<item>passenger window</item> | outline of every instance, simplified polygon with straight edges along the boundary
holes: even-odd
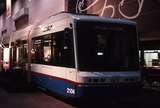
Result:
[[[74,56],[73,39],[72,30],[66,30],[64,31],[58,32],[51,34],[50,34],[36,38],[33,39],[32,59],[33,63],[43,64],[59,66],[72,67],[76,66],[74,65]]]
[[[53,49],[52,47],[53,54],[52,52],[53,56],[53,65],[68,67],[73,67],[75,66],[74,63],[75,65],[74,60],[74,55],[73,40],[72,30],[69,29],[59,32],[53,34]]]
[[[44,60],[45,62],[49,62],[51,59],[51,47],[44,46]]]
[[[42,42],[41,38],[37,38],[33,40],[33,47],[31,51],[32,57],[32,61],[33,63],[37,63],[40,64],[44,62],[42,60],[43,56],[43,51]]]
[[[62,55],[63,65],[67,67],[74,67],[75,62],[74,61],[74,51],[73,38],[73,34],[72,30],[67,28],[66,30],[65,28],[64,37],[63,44]]]
[[[44,64],[51,64],[51,52],[52,42],[51,35],[43,37],[43,58]]]

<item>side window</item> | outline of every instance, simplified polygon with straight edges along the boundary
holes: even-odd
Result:
[[[38,63],[39,64],[43,63],[42,59],[43,61],[43,48],[42,43],[43,45],[42,40],[41,38],[36,38],[34,39],[33,40],[33,47],[31,51],[32,57],[32,62],[34,63]]]
[[[62,60],[63,64],[62,62],[63,66],[70,67],[75,67],[74,63],[75,65],[74,56],[74,48],[73,39],[73,35],[72,30],[69,29],[65,29],[64,34],[62,45]]]
[[[43,60],[44,64],[51,64],[51,54],[52,42],[51,35],[46,36],[48,35],[44,36],[43,39]]]
[[[59,32],[52,34],[52,40],[53,38],[52,45],[52,65],[61,66],[62,65],[61,60],[62,62],[61,58],[62,52],[61,51],[62,37],[63,33],[62,32]]]
[[[52,54],[53,58],[52,56],[53,65],[68,67],[74,68],[73,67],[75,66],[74,63],[75,65],[74,60],[74,55],[73,40],[72,30],[66,30],[68,31],[64,31],[58,32],[53,34],[53,41]]]
[[[75,65],[74,58],[74,54],[73,39],[72,30],[65,30],[63,31],[62,31],[47,35],[36,38],[33,39],[32,59],[33,64],[34,63],[50,65],[60,66],[69,67],[74,67]]]
[[[51,52],[52,45],[52,41],[51,34],[50,35],[46,35],[34,38],[33,37],[32,43],[33,41],[33,47],[31,51],[32,55],[32,62],[34,63],[41,64],[45,64],[50,65],[52,63],[51,58],[51,54],[52,50]]]

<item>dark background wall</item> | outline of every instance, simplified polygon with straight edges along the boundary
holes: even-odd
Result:
[[[4,0],[0,0],[0,15],[3,14],[4,10],[5,12],[6,6],[6,1]]]

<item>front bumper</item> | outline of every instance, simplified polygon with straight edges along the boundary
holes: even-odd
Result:
[[[120,84],[98,84],[100,85],[93,84],[89,84],[79,85],[76,87],[76,91],[77,97],[107,97],[120,96],[124,96],[135,95],[141,92],[143,85],[142,83],[138,83],[122,84],[118,83]]]

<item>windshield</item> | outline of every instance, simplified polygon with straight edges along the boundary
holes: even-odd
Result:
[[[137,70],[139,65],[138,60],[137,36],[136,33],[136,27],[132,25],[116,24],[98,22],[77,22],[77,32],[78,60],[78,64],[79,70],[84,71],[122,71],[127,70],[125,71],[132,70]]]

